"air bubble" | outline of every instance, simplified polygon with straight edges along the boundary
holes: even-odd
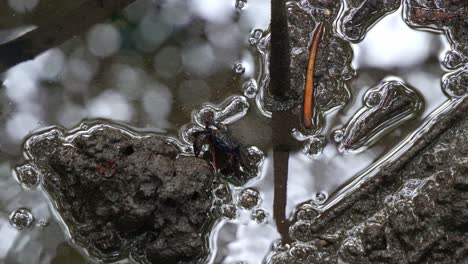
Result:
[[[344,134],[343,130],[337,130],[333,132],[332,135],[333,140],[337,143],[341,142],[343,140]]]
[[[248,158],[248,165],[252,167],[259,166],[262,161],[264,157],[264,153],[261,150],[254,146],[252,146],[247,148]]]
[[[373,92],[369,94],[365,99],[366,106],[371,107],[379,106],[378,105],[382,99],[380,94],[377,92]]]
[[[266,211],[262,209],[256,209],[258,210],[254,210],[251,215],[251,219],[257,222],[258,223],[265,223],[267,221],[268,215]]]
[[[19,166],[15,169],[18,180],[24,188],[32,189],[36,188],[39,184],[40,180],[40,177],[36,167],[30,164],[25,164],[21,166]]]
[[[10,223],[11,225],[19,230],[27,229],[31,227],[33,224],[35,220],[34,216],[32,214],[28,209],[24,208],[20,208],[13,211],[10,215]]]
[[[312,221],[317,218],[318,214],[318,212],[309,204],[305,204],[301,206],[297,212],[296,216],[297,220],[302,221]]]
[[[260,198],[260,194],[257,189],[250,188],[248,188],[243,190],[239,193],[238,200],[238,204],[241,208],[249,210],[254,208],[254,207],[258,206],[261,200]]]
[[[241,63],[237,63],[233,66],[233,71],[234,69],[235,73],[240,75],[244,73],[245,72],[245,68]]]
[[[303,153],[307,155],[309,157],[316,157],[320,155],[321,154],[326,143],[325,138],[322,136],[316,136],[318,137],[313,137],[306,141],[306,142],[303,149]]]
[[[242,87],[242,90],[244,94],[247,98],[255,98],[255,95],[256,97],[258,91],[258,87],[256,81],[253,79],[244,83]]]
[[[443,88],[446,93],[452,97],[461,97],[465,96],[468,92],[468,68],[467,68],[454,73],[447,76],[443,82]]]
[[[245,8],[246,4],[247,4],[247,0],[236,0],[236,1],[235,5],[236,9],[241,10],[244,8]]]
[[[263,34],[263,30],[259,29],[254,29],[250,35],[249,40],[250,45],[255,46],[258,44],[260,39],[262,38]]]
[[[317,193],[316,193],[314,201],[318,204],[322,204],[326,201],[328,197],[326,193],[324,192],[319,192]]]
[[[443,59],[443,64],[447,69],[454,70],[462,66],[466,59],[459,53],[455,51],[448,51],[445,56],[444,61]]]
[[[222,208],[222,215],[226,218],[231,220],[236,218],[237,216],[237,210],[234,204],[223,204],[221,210]]]

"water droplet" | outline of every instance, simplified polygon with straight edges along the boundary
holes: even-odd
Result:
[[[316,193],[314,201],[318,204],[322,204],[326,201],[328,197],[326,193],[324,192],[319,192],[317,193]]]
[[[239,10],[243,9],[246,5],[247,4],[247,0],[236,0],[235,7]]]
[[[245,68],[241,63],[237,63],[233,66],[233,71],[234,69],[235,73],[240,75],[244,73],[245,72]]]
[[[29,189],[33,189],[37,187],[38,186],[40,181],[40,177],[36,167],[30,164],[25,164],[21,166],[19,166],[15,169],[18,180],[21,184],[23,186]]]
[[[20,208],[13,211],[10,215],[10,224],[14,227],[20,230],[26,229],[31,227],[35,220],[34,216],[32,214],[28,209],[24,208]]]
[[[257,209],[253,211],[251,215],[251,219],[257,222],[258,223],[265,223],[268,217],[268,215],[265,210],[261,209]]]
[[[320,155],[321,154],[326,143],[325,138],[322,136],[316,136],[318,137],[313,137],[306,141],[306,142],[303,149],[303,153],[310,157],[316,157]]]
[[[257,189],[249,188],[248,188],[241,191],[238,196],[238,204],[241,208],[249,210],[259,205],[260,201],[261,201],[260,194]]]
[[[253,98],[257,95],[258,89],[258,87],[256,81],[253,79],[244,83],[242,87],[242,90],[244,94],[247,98]]]

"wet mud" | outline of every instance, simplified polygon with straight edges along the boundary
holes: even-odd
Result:
[[[294,215],[293,223],[289,232],[296,242],[286,246],[279,244],[273,246],[272,253],[268,259],[268,263],[466,263],[468,259],[468,221],[468,164],[466,159],[468,146],[468,119],[464,113],[468,108],[468,101],[465,100],[456,112],[442,120],[406,154],[398,160],[384,168],[380,173],[341,203],[321,214],[306,203],[300,206]]]
[[[42,176],[42,187],[52,200],[75,242],[82,247],[93,257],[105,262],[114,261],[129,257],[145,263],[196,263],[208,256],[206,232],[212,224],[214,219],[210,213],[212,202],[211,188],[215,180],[211,165],[203,159],[182,155],[177,145],[167,138],[154,135],[136,136],[127,131],[110,126],[97,125],[86,130],[79,130],[67,135],[59,128],[35,135],[28,139],[26,147],[30,162],[19,169],[39,168],[36,173]]]

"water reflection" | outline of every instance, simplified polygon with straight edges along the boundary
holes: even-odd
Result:
[[[109,24],[97,24],[90,29],[87,36],[87,42],[88,48],[92,54],[98,57],[107,57],[115,53],[120,47],[121,43],[121,39],[120,34],[117,29],[113,25]],[[152,25],[147,25],[143,28],[148,28]]]
[[[370,34],[366,35],[363,41],[354,47],[356,52],[356,66],[361,67],[373,67],[386,69],[406,67],[417,65],[425,61],[428,57],[432,55],[439,45],[433,45],[438,42],[438,37],[434,34],[430,34],[427,32],[416,31],[407,26],[401,17],[401,9],[395,13],[383,19],[370,30]],[[433,43],[431,46],[426,43]]]
[[[133,110],[126,97],[119,93],[115,92],[111,90],[108,90],[101,93],[101,94],[94,98],[87,104],[88,116],[93,118],[104,118],[120,120],[124,121],[128,121],[132,118]]]
[[[40,0],[8,0],[8,5],[16,12],[21,13],[25,13],[30,12],[38,5],[39,1]]]

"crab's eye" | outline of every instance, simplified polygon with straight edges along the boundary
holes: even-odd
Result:
[[[371,108],[377,106],[381,102],[382,98],[381,94],[377,92],[370,92],[366,97],[364,102],[366,106]]]

